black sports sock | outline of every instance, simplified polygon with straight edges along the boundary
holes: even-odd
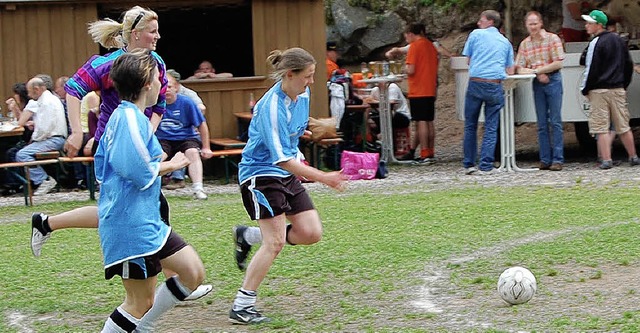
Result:
[[[49,233],[53,231],[50,227],[50,226],[48,222],[48,216],[43,220],[42,221],[42,229],[47,233]]]
[[[109,318],[109,320],[119,328],[125,331],[130,333],[134,332],[137,326],[136,323],[131,322],[130,320],[117,309],[115,309],[112,313]],[[109,326],[109,325],[108,321],[105,325],[105,326]]]
[[[286,235],[285,239],[288,244],[294,246],[292,245],[297,245],[289,241],[289,233],[292,227],[291,223],[290,225],[289,223],[286,228]]]
[[[189,293],[185,293],[183,289],[184,288],[185,288],[176,277],[172,277],[168,279],[167,279],[165,283],[166,283],[168,289],[174,297],[180,301],[184,301],[185,298],[190,295],[191,291]]]

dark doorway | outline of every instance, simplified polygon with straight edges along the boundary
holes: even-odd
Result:
[[[169,68],[177,70],[181,75],[183,79],[192,75],[202,60],[210,60],[217,72],[229,72],[238,77],[254,76],[253,55],[251,6],[250,1],[239,1],[239,3],[217,5],[213,4],[186,6],[165,6],[157,8],[150,8],[158,14],[161,39],[158,43],[157,52],[164,60]],[[120,20],[121,13],[132,6],[121,6],[104,5],[98,7],[98,17]],[[106,49],[101,49],[102,54],[107,53]]]

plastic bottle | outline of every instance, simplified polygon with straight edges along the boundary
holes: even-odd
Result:
[[[255,99],[254,94],[252,91],[249,96],[249,101],[248,103],[249,111],[253,112],[253,108],[254,108],[256,102]]]

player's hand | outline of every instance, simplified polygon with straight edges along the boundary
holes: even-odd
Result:
[[[80,148],[81,147],[83,138],[81,134],[77,133],[72,133],[67,139],[64,146],[64,150],[67,154],[67,156],[72,158],[77,156]]]
[[[171,158],[170,162],[172,166],[172,171],[180,169],[185,167],[189,165],[190,163],[189,159],[182,152],[178,152]]]
[[[347,184],[347,180],[349,180],[348,176],[343,174],[341,169],[340,171],[335,171],[326,173],[324,178],[323,183],[332,188],[340,192],[345,191]]]

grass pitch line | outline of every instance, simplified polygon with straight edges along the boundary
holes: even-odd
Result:
[[[448,275],[447,266],[453,265],[459,266],[465,263],[484,258],[489,258],[520,246],[532,243],[549,241],[561,237],[574,238],[579,234],[587,232],[597,231],[613,227],[635,223],[640,223],[640,219],[636,218],[629,221],[623,221],[603,224],[589,227],[579,226],[558,230],[538,233],[517,239],[502,242],[493,246],[478,249],[469,254],[451,258],[437,263],[428,264],[425,269],[425,273],[423,277],[425,283],[421,288],[420,296],[412,302],[414,306],[427,312],[434,313],[445,313],[447,300],[454,297],[437,291],[442,290],[451,290]]]

